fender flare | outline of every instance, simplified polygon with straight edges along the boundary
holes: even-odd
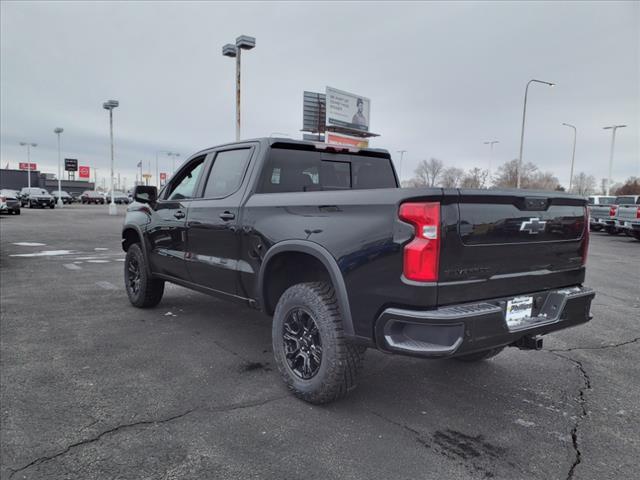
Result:
[[[151,267],[149,259],[147,243],[143,232],[140,226],[135,224],[124,224],[122,231],[122,241],[124,241],[124,233],[128,230],[134,230],[138,236],[145,261],[148,274],[152,275]],[[124,244],[123,249],[124,251]]]
[[[323,264],[328,272],[336,293],[338,304],[342,318],[343,327],[345,335],[350,336],[354,336],[354,329],[345,282],[342,274],[335,259],[330,252],[320,245],[314,242],[302,240],[286,240],[273,245],[267,252],[263,258],[258,277],[258,291],[260,299],[260,303],[264,306],[266,305],[264,295],[264,278],[270,261],[275,255],[286,252],[298,252],[307,254],[313,256]]]

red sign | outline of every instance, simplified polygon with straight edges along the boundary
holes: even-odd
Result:
[[[79,174],[79,178],[90,178],[90,167],[88,166],[79,166],[78,170]]]
[[[160,175],[160,179],[161,183],[167,182],[166,181],[167,177],[167,173],[161,172]]]
[[[337,134],[330,132],[326,132],[326,143],[331,144],[343,145],[348,146],[354,146],[360,148],[368,148],[368,139],[363,138],[353,137],[341,134]]]
[[[35,163],[20,162],[19,165],[19,169],[22,170],[37,170],[37,164]]]

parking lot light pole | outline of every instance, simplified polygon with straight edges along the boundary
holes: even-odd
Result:
[[[396,152],[399,153],[400,153],[401,157],[400,158],[400,163],[398,175],[400,183],[400,186],[402,186],[402,172],[403,160],[404,154],[408,151],[406,150],[401,150]]]
[[[61,139],[60,135],[63,131],[63,128],[59,127],[54,129],[54,133],[57,135],[58,151],[58,198],[57,205],[59,208],[63,208],[63,203],[61,193]]]
[[[613,125],[602,128],[606,130],[611,129],[612,131],[612,137],[610,151],[609,167],[608,174],[606,194],[608,197],[610,194],[610,189],[612,181],[612,168],[614,151],[616,132],[617,128],[625,128],[627,125]]]
[[[575,155],[576,145],[577,133],[577,129],[574,125],[566,123],[562,123],[563,126],[566,126],[573,129],[574,136],[573,137],[573,145],[571,163],[570,171],[569,188],[569,192],[571,192],[572,188],[572,184],[574,168]]]
[[[488,145],[490,145],[490,152],[489,169],[489,173],[491,173],[493,160],[493,155],[494,145],[498,143],[501,143],[497,140],[490,140],[492,141],[487,141],[483,142],[483,144]]]
[[[544,84],[550,87],[554,87],[555,83],[534,79],[530,79],[526,85],[525,92],[523,108],[522,124],[521,133],[520,146],[517,169],[516,176],[516,188],[521,188],[521,174],[523,155],[523,145],[525,129],[526,111],[527,103],[528,89],[531,83],[537,83]]]
[[[255,46],[255,38],[245,35],[238,36],[235,44],[227,44],[222,47],[222,55],[232,58],[236,58],[236,141],[239,141],[241,136],[241,51],[253,49]]]
[[[37,147],[37,143],[27,142],[20,142],[21,147],[22,146],[26,146],[27,148],[27,161],[28,183],[28,187],[30,190],[31,186],[31,177],[30,175],[31,171],[30,164],[31,166],[30,157],[30,148],[33,147]]]
[[[116,100],[109,100],[103,103],[103,108],[109,111],[110,129],[110,139],[111,161],[110,184],[110,188],[111,200],[109,206],[109,215],[117,215],[117,208],[115,204],[114,197],[113,187],[114,169],[114,151],[113,128],[113,109],[119,106],[119,102]]]

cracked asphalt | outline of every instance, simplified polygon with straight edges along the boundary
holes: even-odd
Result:
[[[360,386],[341,402],[321,407],[305,404],[287,393],[273,365],[269,319],[262,314],[171,285],[158,308],[144,311],[130,307],[123,288],[120,228],[124,216],[108,217],[105,207],[76,205],[60,210],[23,210],[21,216],[0,216],[0,414],[0,478],[5,479],[344,479],[486,479],[639,479],[640,430],[640,243],[627,237],[592,233],[586,283],[597,291],[591,323],[545,337],[544,351],[526,352],[510,348],[492,360],[478,364],[412,359],[368,351]]]

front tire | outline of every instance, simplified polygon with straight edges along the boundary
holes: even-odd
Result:
[[[505,347],[499,347],[491,349],[460,356],[454,357],[454,359],[459,361],[466,362],[476,362],[480,361],[487,360],[494,357],[503,351]]]
[[[148,266],[140,245],[136,243],[130,246],[125,257],[124,277],[126,290],[131,304],[139,308],[148,308],[156,306],[161,300],[164,292],[164,281],[150,276]]]
[[[366,348],[349,343],[345,338],[335,290],[330,284],[322,282],[297,284],[287,289],[280,299],[275,310],[272,329],[272,338],[275,360],[281,375],[288,388],[300,399],[315,404],[321,404],[334,401],[344,396],[356,386],[357,377],[361,369]]]

